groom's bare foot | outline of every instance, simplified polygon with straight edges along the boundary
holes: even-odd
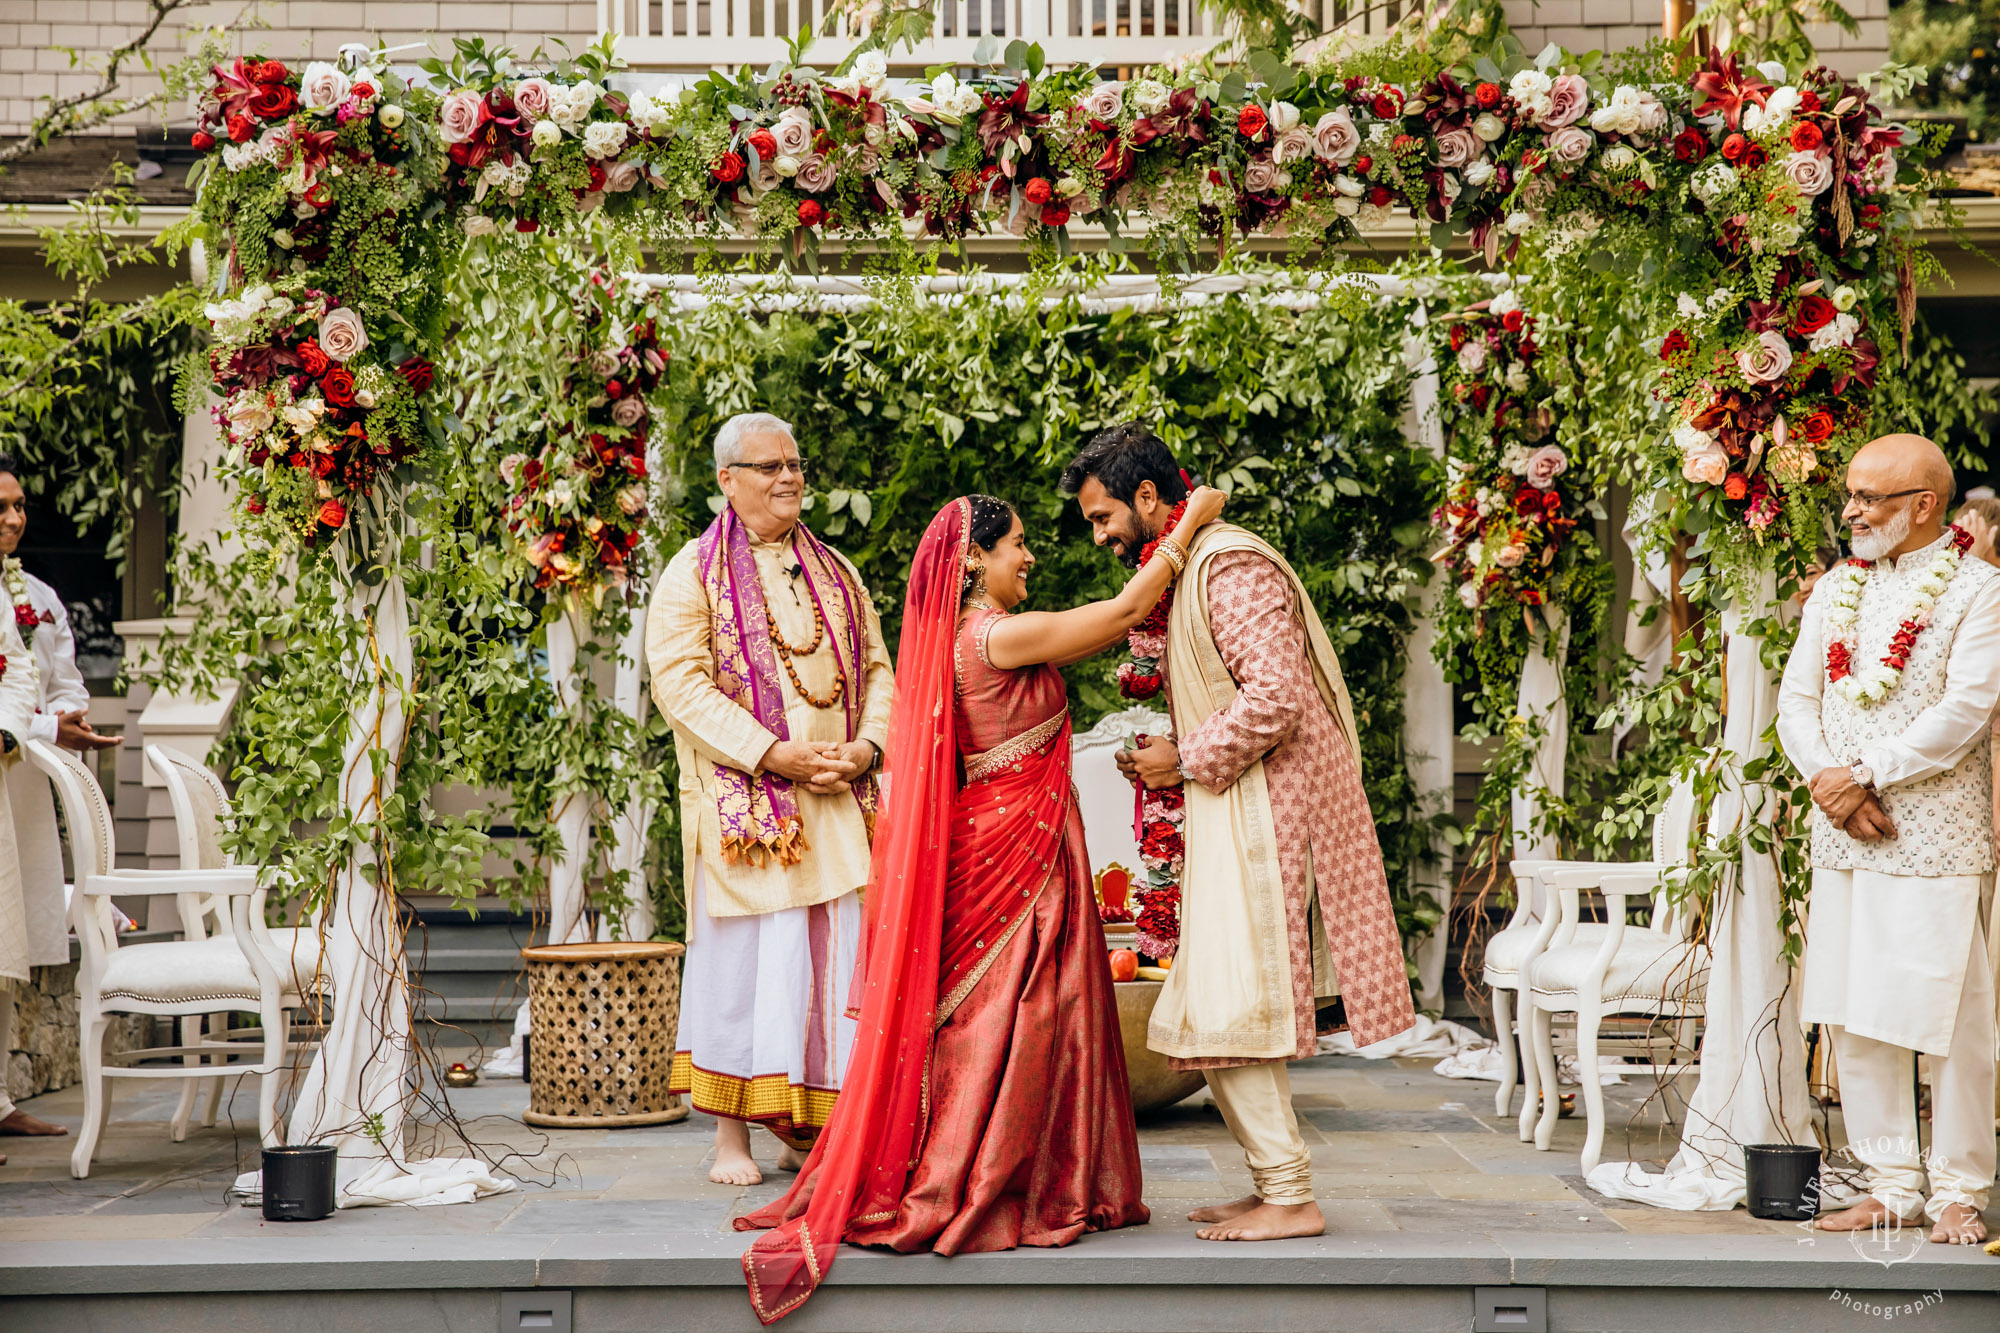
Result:
[[[1989,1236],[1982,1217],[1964,1204],[1951,1203],[1943,1209],[1930,1236],[1931,1241],[1937,1243],[1972,1245],[1982,1244]]]
[[[1833,1232],[1859,1231],[1879,1226],[1894,1228],[1921,1225],[1922,1215],[1912,1218],[1895,1217],[1881,1201],[1871,1196],[1853,1206],[1818,1217],[1814,1224],[1817,1229]]]
[[[743,1187],[759,1184],[763,1179],[761,1172],[750,1155],[748,1127],[744,1121],[718,1118],[715,1142],[716,1158],[709,1172],[709,1180],[713,1183]]]
[[[1225,1204],[1200,1207],[1188,1212],[1188,1220],[1201,1223],[1214,1223],[1230,1221],[1251,1211],[1261,1204],[1259,1197],[1254,1194]]]
[[[1258,1241],[1322,1235],[1325,1230],[1325,1220],[1316,1202],[1309,1201],[1298,1206],[1261,1203],[1231,1220],[1203,1228],[1196,1233],[1199,1239],[1222,1241]]]
[[[0,1119],[0,1135],[37,1136],[62,1136],[70,1133],[66,1127],[48,1122],[17,1109],[4,1119]]]

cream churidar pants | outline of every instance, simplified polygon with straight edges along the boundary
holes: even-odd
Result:
[[[9,1094],[7,1071],[11,1056],[13,1040],[13,1023],[15,1007],[14,984],[9,978],[0,977],[0,1121],[13,1115],[16,1107]]]
[[[1291,1206],[1312,1202],[1310,1152],[1299,1133],[1291,1100],[1288,1067],[1282,1060],[1235,1067],[1206,1069],[1204,1074],[1216,1104],[1235,1140],[1243,1147],[1257,1196],[1266,1203]]]
[[[1932,1140],[1919,1151],[1912,1047],[1864,1037],[1838,1024],[1829,1024],[1839,1071],[1843,1112],[1851,1153],[1864,1169],[1864,1188],[1899,1217],[1914,1217],[1920,1210],[1934,1222],[1947,1204],[1957,1203],[1984,1212],[1995,1175],[1996,1001],[1994,975],[1983,924],[1975,914],[1972,929],[1966,931],[1968,954],[1944,1053],[1928,1052],[1933,1094]],[[1873,978],[1854,977],[1854,983],[1895,990],[1897,975],[1887,969]],[[1842,872],[1818,871],[1814,891],[1824,877]],[[1990,898],[1992,877],[1980,886]],[[1923,1194],[1928,1175],[1929,1199]]]

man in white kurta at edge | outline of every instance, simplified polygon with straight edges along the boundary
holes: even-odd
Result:
[[[1943,524],[1955,482],[1941,450],[1921,437],[1895,434],[1865,445],[1849,466],[1845,509],[1856,560],[1829,570],[1807,604],[1780,691],[1778,729],[1783,748],[1813,789],[1810,889],[1801,1016],[1826,1025],[1833,1041],[1850,1150],[1862,1168],[1867,1199],[1818,1219],[1823,1230],[1854,1230],[1931,1222],[1934,1242],[1978,1243],[1995,1170],[1995,993],[1983,928],[1994,892],[1992,717],[2000,700],[2000,569],[1959,554],[1959,533]],[[1928,1054],[1933,1087],[1933,1129],[1928,1150],[1920,1154],[1912,1053]],[[1894,642],[1906,619],[1922,624],[1898,674],[1893,666]]]

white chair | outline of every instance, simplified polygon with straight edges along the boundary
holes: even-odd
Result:
[[[142,753],[163,782],[174,815],[181,869],[187,871],[230,868],[234,863],[221,844],[232,809],[229,794],[214,771],[179,751],[148,743]],[[271,928],[267,955],[278,965],[285,988],[304,997],[329,992],[331,979],[323,970],[316,930],[309,928]],[[261,1041],[263,1034],[257,1027],[228,1028],[229,1011],[186,1016],[180,1019],[185,1065],[202,1066],[211,1054],[226,1062],[228,1051],[204,1051],[204,1047]],[[233,935],[233,924],[226,902],[214,896],[183,895],[180,907],[184,934],[188,940]],[[202,1080],[188,1079],[170,1127],[173,1142],[185,1140]],[[218,1074],[207,1081],[208,1098],[200,1124],[211,1128],[216,1122],[226,1075]],[[294,1031],[286,1034],[285,1048],[288,1054],[311,1049],[316,1043]]]
[[[1676,1060],[1674,1051],[1693,1051],[1686,1034],[1703,1015],[1708,965],[1705,943],[1693,931],[1697,918],[1672,901],[1672,891],[1689,861],[1687,849],[1695,805],[1691,785],[1677,784],[1653,823],[1653,860],[1633,863],[1564,863],[1546,873],[1556,898],[1557,922],[1546,949],[1528,965],[1522,997],[1538,1074],[1543,1086],[1554,1088],[1557,1068],[1553,1029],[1556,1014],[1574,1014],[1579,1077],[1586,1111],[1586,1140],[1580,1161],[1585,1175],[1600,1161],[1605,1122],[1599,1071],[1600,1046],[1614,1044],[1647,1060],[1625,1066],[1634,1073],[1674,1076],[1697,1067],[1692,1060]],[[1541,1106],[1533,1137],[1537,1149],[1548,1151],[1559,1112],[1559,1099],[1551,1095]],[[1634,1015],[1648,1020],[1642,1034],[1607,1037],[1601,1032],[1605,1017]],[[1580,895],[1589,888],[1604,897],[1606,922],[1583,922]],[[1658,1040],[1653,1031],[1662,1019],[1670,1021],[1668,1060],[1653,1060]],[[1650,918],[1646,924],[1628,924],[1631,898],[1650,898]]]
[[[179,1045],[128,1051],[107,1067],[103,1046],[110,1017],[121,1014],[180,1015],[211,1013],[222,1007],[258,1010],[263,1022],[263,1043],[233,1053],[241,1070],[261,1076],[260,1132],[266,1145],[277,1142],[276,1098],[288,1009],[300,1006],[300,995],[285,987],[271,959],[269,936],[263,928],[264,894],[251,867],[186,870],[120,870],[113,867],[114,835],[109,806],[93,775],[74,755],[40,741],[27,742],[28,758],[48,775],[60,800],[71,843],[75,883],[69,917],[80,941],[79,998],[80,1053],[85,1097],[84,1121],[72,1156],[72,1175],[85,1178],[109,1115],[112,1078],[188,1078],[205,1076],[201,1068],[139,1062],[186,1055]],[[233,934],[121,947],[113,924],[112,896],[174,897],[190,904],[204,896],[225,904]]]

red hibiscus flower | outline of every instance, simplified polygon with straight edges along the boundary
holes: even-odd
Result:
[[[774,135],[769,129],[759,128],[747,136],[746,142],[756,153],[760,161],[768,162],[777,155]]]
[[[1823,133],[1816,125],[1808,121],[1800,121],[1793,128],[1789,141],[1792,148],[1799,152],[1811,152],[1820,148],[1824,141]]]
[[[712,168],[711,173],[715,179],[725,184],[730,184],[742,179],[745,172],[745,161],[740,155],[732,151],[726,151],[717,160]]]
[[[1477,85],[1475,91],[1475,100],[1478,106],[1483,109],[1489,109],[1497,105],[1503,92],[1498,85],[1490,82],[1482,82]]]
[[[1839,312],[1832,301],[1816,293],[1803,298],[1792,326],[1794,332],[1801,335],[1808,335],[1833,322]]]
[[[1052,198],[1053,190],[1050,182],[1044,178],[1038,177],[1028,181],[1024,187],[1023,193],[1026,200],[1030,203],[1038,205],[1045,204]]]
[[[1062,202],[1048,203],[1041,211],[1040,220],[1044,226],[1052,228],[1064,226],[1070,219],[1070,210],[1067,204]]]
[[[1674,140],[1673,149],[1676,160],[1681,163],[1688,164],[1701,161],[1711,149],[1704,133],[1698,128],[1689,127],[1681,131]]]
[[[1689,349],[1690,343],[1682,330],[1675,328],[1666,337],[1660,350],[1660,355],[1663,360],[1670,360]]]
[[[801,202],[797,211],[798,222],[807,227],[819,226],[825,219],[824,209],[817,200],[808,199]]]
[[[1261,107],[1254,104],[1250,104],[1243,107],[1239,114],[1237,125],[1238,132],[1247,138],[1255,140],[1261,137],[1268,127],[1268,117]]]
[[[322,504],[317,514],[318,523],[328,528],[339,529],[344,525],[347,517],[345,506],[339,500],[329,499]]]
[[[399,365],[396,369],[398,375],[404,379],[416,393],[424,393],[434,382],[434,369],[431,363],[419,356],[413,356]]]
[[[322,393],[329,404],[343,409],[355,406],[354,394],[355,388],[353,374],[344,366],[334,366],[327,371],[320,381]]]
[[[1821,408],[1807,415],[1792,427],[1790,434],[1808,444],[1818,445],[1831,437],[1838,425],[1831,411]]]
[[[248,103],[248,110],[257,117],[267,120],[279,119],[292,113],[297,108],[297,96],[290,87],[280,84],[264,84]]]

